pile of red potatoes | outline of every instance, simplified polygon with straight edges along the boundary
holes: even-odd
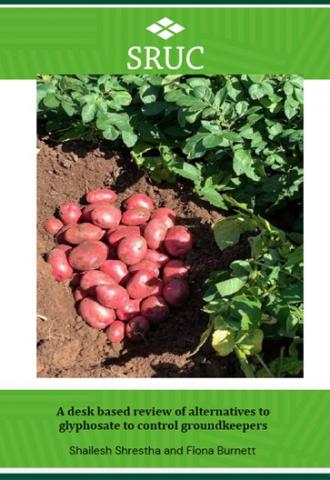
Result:
[[[125,200],[119,209],[115,204],[117,197],[116,192],[103,188],[89,192],[86,196],[87,205],[81,207],[77,202],[66,202],[59,207],[58,216],[47,219],[45,227],[48,233],[54,235],[57,246],[47,255],[53,277],[58,281],[70,281],[74,296],[80,316],[92,327],[99,329],[105,329],[110,342],[118,343],[127,338],[134,343],[143,340],[151,327],[165,321],[169,315],[171,307],[182,307],[189,295],[189,286],[187,280],[189,269],[183,258],[192,248],[192,235],[184,226],[176,225],[176,213],[168,208],[159,208],[155,209],[151,198],[145,194],[135,193]]]

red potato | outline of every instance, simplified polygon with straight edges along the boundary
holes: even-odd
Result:
[[[80,302],[82,299],[87,297],[87,293],[84,291],[79,287],[74,291],[74,294],[73,294],[75,302]]]
[[[99,189],[97,189],[89,192],[86,196],[86,201],[91,204],[96,202],[105,201],[111,203],[115,201],[117,197],[117,194],[113,191],[109,189],[103,188]]]
[[[110,229],[115,227],[119,225],[121,218],[121,211],[116,207],[112,205],[99,205],[92,210],[90,214],[91,222],[95,225],[103,229]]]
[[[145,260],[149,260],[156,263],[157,264],[161,267],[165,265],[169,260],[170,259],[168,255],[165,253],[160,252],[155,250],[149,249],[148,249],[146,254],[144,258]]]
[[[119,285],[115,284],[111,285],[100,285],[96,286],[96,297],[99,302],[106,307],[110,308],[117,309],[123,308],[128,301],[129,301],[129,297],[126,289]]]
[[[63,204],[62,204],[59,209],[59,214],[60,218],[65,225],[77,223],[80,219],[82,213],[79,205],[75,202],[67,202]]]
[[[67,256],[67,251],[61,248],[54,248],[50,253],[48,257],[48,262],[52,269],[52,274],[55,280],[59,281],[63,281],[72,279],[73,275],[73,270],[68,261]]]
[[[79,313],[84,320],[91,326],[98,329],[104,329],[115,321],[115,314],[114,310],[105,307],[101,305],[96,301],[87,297],[82,299],[79,305]]]
[[[107,258],[108,254],[108,248],[103,242],[99,241],[87,241],[83,242],[76,247],[71,250],[69,254],[69,263],[75,270],[82,271],[95,270],[99,268],[104,262]]]
[[[129,272],[132,273],[141,270],[148,270],[152,271],[155,277],[159,277],[160,271],[157,263],[147,260],[144,259],[138,263],[129,267]]]
[[[95,294],[95,289],[97,285],[111,285],[116,284],[115,280],[105,273],[98,270],[91,270],[82,274],[80,282],[80,288],[85,292],[89,294],[87,295],[94,296]]]
[[[163,296],[166,302],[170,305],[174,307],[179,307],[183,305],[189,296],[189,287],[188,283],[185,279],[179,278],[174,278],[164,283],[163,290]]]
[[[148,248],[156,250],[160,247],[162,243],[166,236],[167,231],[167,227],[160,219],[154,219],[149,222],[144,230],[143,235],[147,242]]]
[[[63,226],[63,225],[62,221],[54,217],[51,217],[47,219],[44,225],[45,230],[50,234],[55,235],[56,235]]]
[[[167,233],[164,241],[165,247],[167,251],[171,256],[178,257],[184,255],[190,251],[192,247],[192,238],[191,234],[185,227],[181,226],[174,226],[169,229]]]
[[[140,270],[136,272],[128,282],[126,288],[129,295],[131,299],[142,299],[157,293],[160,289],[161,282],[158,278],[154,276],[153,272],[149,270]]]
[[[165,266],[163,270],[163,277],[164,281],[167,281],[173,278],[185,278],[188,276],[189,272],[189,266],[185,265],[183,261],[178,259],[173,259],[175,260],[170,260]]]
[[[91,213],[94,209],[95,208],[101,206],[107,206],[111,205],[109,202],[105,201],[99,201],[83,207],[82,211],[82,215],[80,220],[83,222],[91,222]]]
[[[133,265],[141,261],[145,257],[147,250],[147,245],[145,240],[142,236],[133,236],[127,237],[121,240],[118,246],[117,251],[118,258],[122,261],[127,265]]]
[[[153,219],[158,219],[163,221],[167,228],[168,229],[174,226],[175,224],[176,218],[176,214],[173,210],[168,208],[162,207],[163,208],[159,208],[154,211],[151,217]]]
[[[144,316],[138,315],[129,321],[126,326],[126,335],[128,339],[132,342],[136,343],[145,340],[145,338],[150,329],[150,325],[148,320]]]
[[[145,223],[149,220],[150,216],[150,210],[143,208],[136,208],[134,209],[126,210],[123,214],[121,219],[121,223],[125,225],[132,226],[140,225]]]
[[[75,245],[83,242],[84,241],[96,241],[101,240],[105,232],[100,228],[90,223],[81,223],[79,224],[69,225],[62,233],[62,237],[65,242]]]
[[[143,208],[149,210],[149,211],[153,210],[154,206],[152,201],[150,197],[148,195],[137,193],[135,193],[127,199],[124,203],[124,208],[128,210],[139,208]]]
[[[164,299],[164,298],[159,295],[152,295],[142,301],[141,306],[141,314],[146,318],[153,324],[157,324],[165,321],[168,317],[170,312],[169,308]]]
[[[112,343],[121,343],[125,337],[125,329],[126,329],[125,325],[126,324],[121,321],[117,320],[115,320],[108,328],[106,332],[109,339]]]
[[[130,300],[121,308],[116,310],[116,314],[118,319],[125,322],[140,314],[140,306],[141,302],[140,298],[135,300]]]
[[[129,273],[127,267],[122,261],[113,259],[109,259],[111,260],[107,260],[101,265],[100,270],[108,275],[112,278],[119,284],[125,284],[126,282],[129,278]]]
[[[56,248],[65,252],[67,252],[72,249],[72,246],[64,244],[61,244],[56,247]]]
[[[107,233],[107,239],[110,245],[113,246],[117,246],[120,241],[121,240],[129,236],[140,236],[141,232],[140,231],[140,227],[138,226],[129,226],[119,225],[119,226]]]

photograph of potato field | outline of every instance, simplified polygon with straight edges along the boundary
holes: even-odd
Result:
[[[215,75],[40,75],[37,80],[38,224],[37,377],[303,377],[303,79],[295,75]]]

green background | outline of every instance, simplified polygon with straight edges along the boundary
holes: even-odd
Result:
[[[127,73],[127,50],[131,45],[172,46],[181,45],[187,47],[201,45],[205,47],[204,64],[206,73],[296,73],[308,78],[330,78],[330,57],[329,53],[330,35],[330,9],[326,8],[170,8],[100,8],[52,8],[48,9],[36,8],[5,8],[0,10],[0,78],[35,78],[37,73]],[[166,15],[186,28],[183,32],[165,41],[147,31],[146,27]],[[175,72],[184,73],[189,71],[185,68]],[[164,69],[156,73],[170,73]],[[133,73],[142,73],[141,69]]]
[[[0,399],[0,467],[197,467],[330,467],[330,416],[329,412],[330,392],[323,391],[120,391],[2,391]],[[129,405],[133,408],[178,408],[184,405],[188,407],[200,406],[204,408],[228,408],[236,406],[240,408],[268,408],[272,411],[269,417],[251,417],[226,419],[233,421],[267,421],[269,425],[268,431],[252,431],[244,434],[239,431],[195,431],[184,434],[178,431],[90,431],[62,434],[58,432],[58,424],[69,418],[56,416],[57,409],[61,406],[68,408],[73,405],[79,408],[99,405],[105,408],[122,408]],[[69,445],[101,447],[107,445],[123,445],[127,447],[142,447],[148,445],[173,447],[194,444],[208,447],[220,444],[229,447],[256,447],[258,455],[254,456],[137,456],[69,456],[68,449]],[[184,421],[197,422],[217,421],[216,417],[190,417]],[[87,421],[111,421],[109,417],[89,417]],[[171,417],[156,417],[151,420],[170,421]],[[130,417],[124,420],[135,423],[143,421]],[[69,421],[83,421],[82,417],[70,417]]]

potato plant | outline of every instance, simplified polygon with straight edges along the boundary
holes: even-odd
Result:
[[[130,196],[124,203],[122,209],[115,205],[117,195],[111,189],[99,189],[87,193],[85,197],[87,204],[82,206],[75,202],[67,202],[59,206],[59,219],[51,217],[46,220],[44,227],[48,233],[54,236],[56,247],[48,254],[48,260],[54,280],[70,282],[78,311],[83,320],[91,327],[101,330],[106,329],[109,340],[113,343],[120,343],[126,338],[133,342],[143,341],[150,328],[168,319],[171,307],[181,307],[189,297],[188,267],[184,260],[185,255],[192,249],[192,235],[184,226],[176,225],[176,213],[167,207],[155,209],[151,198],[144,194],[136,193]]]
[[[102,139],[126,146],[139,167],[144,168],[156,182],[167,181],[173,182],[180,176],[192,182],[196,192],[214,206],[224,209],[229,208],[223,195],[226,193],[261,212],[277,209],[289,201],[302,200],[303,98],[303,82],[300,77],[292,75],[208,75],[201,76],[179,75],[65,76],[40,76],[38,83],[38,114],[40,120],[46,120],[46,130],[60,142],[75,139],[97,142]]]
[[[242,205],[231,200],[238,209],[238,213],[214,224],[215,240],[222,251],[238,243],[242,234],[249,231],[250,257],[243,260],[236,260],[231,263],[229,270],[213,272],[207,282],[208,288],[204,296],[205,306],[203,310],[209,314],[209,324],[201,339],[198,350],[211,335],[213,349],[221,358],[235,352],[246,376],[283,376],[300,374],[303,364],[296,347],[302,344],[303,332],[303,258],[302,235],[297,233],[286,234]],[[291,343],[286,356],[284,347],[279,357],[268,366],[262,357],[263,343],[265,338],[285,338]],[[249,362],[250,358],[255,358],[257,362]]]

